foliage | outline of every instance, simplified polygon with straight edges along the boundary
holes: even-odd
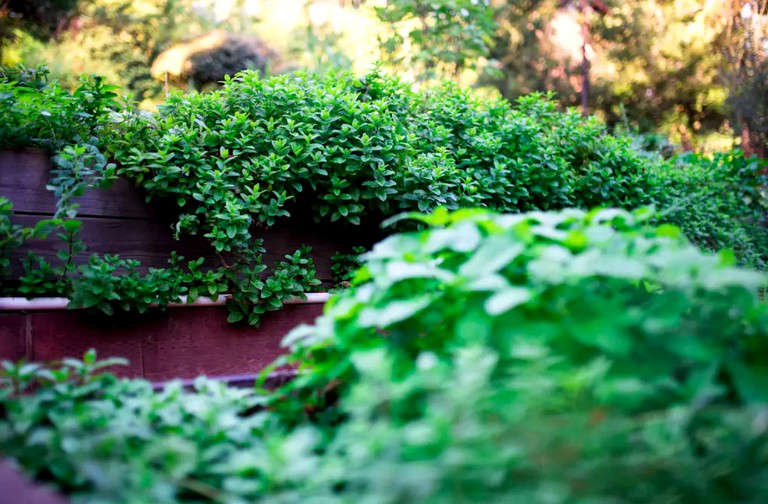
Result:
[[[534,91],[554,91],[565,104],[577,105],[580,89],[581,37],[578,1],[550,0],[402,0],[383,2],[328,2],[324,0],[241,1],[221,2],[193,0],[92,0],[80,3],[74,14],[57,15],[58,9],[45,9],[62,27],[54,41],[44,44],[24,31],[11,51],[14,62],[50,63],[67,84],[77,84],[75,76],[85,71],[103,74],[135,95],[148,108],[162,97],[162,84],[151,77],[150,68],[159,54],[172,45],[207,33],[214,28],[260,37],[286,55],[292,44],[297,65],[317,71],[352,67],[362,73],[380,58],[413,79],[454,78],[460,73],[462,84],[489,88],[512,100]],[[739,58],[745,48],[745,26],[738,15],[744,0],[702,2],[698,0],[601,0],[608,8],[606,15],[590,14],[589,52],[592,81],[589,106],[612,125],[619,121],[621,104],[643,131],[660,131],[686,150],[711,148],[713,136],[727,141],[740,131],[745,119],[735,108],[752,115],[755,111],[744,103],[760,108],[759,79],[749,79]],[[315,7],[326,12],[320,25],[304,13]],[[38,0],[11,4],[50,5],[70,0]],[[765,0],[751,0],[755,13],[765,6]],[[229,68],[246,68],[241,61]],[[757,14],[750,21],[759,25]],[[727,28],[732,17],[736,26]]]
[[[740,260],[763,267],[765,249],[756,226],[762,211],[756,164],[734,154],[727,170],[717,170],[719,161],[691,160],[697,169],[684,170],[638,151],[628,137],[608,135],[604,124],[594,119],[584,120],[574,112],[560,112],[550,98],[534,95],[519,100],[514,108],[503,100],[484,100],[449,84],[417,92],[396,79],[375,72],[361,78],[348,75],[311,76],[304,74],[264,79],[249,71],[227,81],[225,89],[209,94],[171,96],[156,116],[128,109],[118,112],[114,89],[98,79],[85,79],[77,92],[69,93],[47,78],[46,72],[17,69],[5,72],[9,121],[0,128],[0,136],[11,146],[39,145],[58,151],[50,187],[60,202],[54,223],[62,227],[58,265],[32,256],[25,263],[18,291],[28,296],[51,294],[72,296],[72,307],[96,307],[110,314],[116,306],[144,311],[151,305],[165,306],[187,295],[231,293],[229,320],[256,323],[265,312],[279,308],[285,299],[318,285],[305,250],[276,265],[269,278],[260,242],[252,236],[254,228],[267,228],[288,217],[313,213],[317,222],[340,221],[353,225],[376,223],[403,210],[426,212],[438,207],[476,206],[508,211],[611,205],[632,208],[653,202],[698,242],[710,248],[735,247]],[[95,257],[86,265],[75,265],[73,257],[86,249],[79,241],[76,198],[86,189],[108,185],[119,171],[154,196],[177,202],[181,212],[174,235],[203,234],[221,256],[222,266],[213,267],[202,284],[179,264],[141,274],[136,262],[114,257]],[[705,175],[726,185],[719,198],[690,199]],[[34,231],[12,230],[7,216],[3,255],[23,242],[13,236]]]
[[[121,363],[115,360],[97,361],[92,351],[81,362],[70,358],[50,367],[29,363],[12,364],[5,362],[0,373],[0,448],[5,456],[14,458],[38,479],[53,481],[73,497],[73,502],[106,503],[245,502],[269,488],[276,488],[275,481],[287,474],[300,474],[290,450],[300,451],[310,439],[300,433],[263,439],[260,434],[270,428],[263,414],[256,412],[262,400],[253,391],[230,389],[220,383],[200,378],[196,381],[194,390],[186,392],[179,383],[167,385],[162,391],[154,392],[151,383],[141,380],[119,380],[108,374],[95,374],[105,367]]]
[[[0,68],[0,111],[3,117],[3,123],[0,129],[0,146],[27,147],[40,147],[55,152],[69,145],[97,143],[98,131],[109,118],[110,111],[122,108],[117,100],[116,87],[105,83],[101,77],[82,77],[80,86],[73,92],[64,88],[54,79],[50,79],[48,71],[43,67],[35,69],[19,68]]]
[[[756,294],[767,279],[761,274],[734,268],[732,255],[707,256],[691,246],[674,226],[649,227],[650,211],[606,210],[500,215],[468,210],[408,216],[431,226],[427,230],[392,236],[375,246],[351,288],[335,296],[315,326],[298,329],[290,336],[292,353],[284,362],[302,366],[298,378],[271,398],[272,409],[286,421],[303,424],[307,404],[328,408],[320,425],[332,433],[318,469],[298,492],[282,492],[268,502],[455,502],[611,503],[678,502],[698,503],[759,502],[768,495],[766,464],[768,399],[764,370],[768,346],[768,310]],[[317,391],[334,387],[338,403],[323,402]]]
[[[492,44],[492,36],[496,26],[493,17],[494,12],[486,0],[443,0],[437,1],[415,0],[395,0],[386,2],[385,6],[375,8],[379,20],[390,26],[389,34],[379,40],[383,60],[398,68],[403,68],[414,72],[418,80],[430,80],[438,78],[457,78],[463,69],[477,69],[480,58],[487,55]],[[403,25],[407,26],[407,42],[402,33]]]
[[[262,315],[268,312],[281,309],[285,300],[294,297],[304,297],[304,293],[319,285],[320,281],[315,278],[314,262],[308,257],[309,247],[303,247],[291,255],[286,255],[284,260],[275,265],[273,272],[263,282],[259,277],[259,273],[267,268],[261,262],[261,255],[255,256],[255,264],[241,270],[231,270],[224,272],[232,281],[234,287],[232,297],[227,301],[230,308],[229,322],[237,322],[245,318],[252,325],[257,325]]]
[[[5,47],[17,38],[17,30],[22,29],[38,38],[45,40],[58,36],[67,22],[77,11],[79,0],[38,0],[34,1],[22,0],[5,0],[0,6],[0,63],[2,63]]]
[[[14,24],[22,26],[38,37],[45,39],[53,37],[60,33],[65,24],[77,11],[80,0],[38,0],[31,2],[24,0],[5,0],[0,11],[0,25],[18,20]],[[4,28],[10,31],[9,27]]]
[[[730,92],[727,102],[737,130],[741,133],[743,150],[755,154],[765,156],[768,148],[768,106],[765,99],[768,94],[768,47],[765,42],[768,34],[764,19],[768,12],[768,0],[751,0],[747,2],[732,1],[725,2],[724,13],[726,28],[722,34],[724,59],[727,63],[724,74],[725,80]]]
[[[740,262],[764,270],[768,264],[768,229],[766,225],[766,177],[763,160],[756,158],[746,159],[739,151],[711,156],[689,155],[679,157],[671,163],[657,164],[654,202],[664,210],[661,220],[678,225],[687,237],[699,246],[709,250],[733,249]]]
[[[332,258],[332,266],[331,266],[334,282],[337,287],[344,287],[349,286],[352,279],[356,271],[361,265],[361,260],[360,256],[367,251],[365,247],[353,247],[353,254],[344,254],[337,252]]]
[[[259,79],[256,73],[244,72],[213,94],[171,95],[156,117],[137,115],[116,129],[110,147],[122,173],[143,186],[151,196],[173,198],[186,214],[179,221],[180,232],[205,234],[218,251],[227,252],[250,247],[252,225],[269,226],[290,214],[291,205],[312,209],[317,220],[344,221],[357,226],[365,218],[375,221],[403,210],[428,211],[439,206],[484,206],[507,211],[607,204],[633,206],[647,202],[649,188],[640,159],[625,140],[608,135],[604,125],[596,120],[583,121],[575,112],[561,113],[553,102],[537,94],[520,100],[515,109],[503,100],[481,100],[450,84],[416,93],[398,80],[376,72],[360,78],[349,75],[316,77],[305,74]]]
[[[6,277],[11,263],[10,255],[12,250],[20,246],[30,239],[39,238],[44,238],[58,225],[59,221],[54,219],[50,220],[41,220],[36,223],[34,227],[29,228],[13,223],[11,219],[13,212],[13,205],[7,198],[0,196],[0,278]]]
[[[97,367],[92,354],[49,371],[32,364],[4,365],[0,398],[0,448],[40,480],[51,481],[83,502],[228,502],[372,504],[484,502],[569,503],[614,503],[681,502],[701,504],[763,502],[768,494],[768,402],[765,369],[768,352],[768,309],[756,292],[768,279],[762,274],[733,267],[733,254],[707,255],[690,245],[674,225],[650,226],[651,211],[594,210],[500,215],[481,210],[439,211],[409,215],[427,228],[392,236],[375,246],[350,288],[335,296],[315,326],[298,329],[290,336],[291,355],[275,364],[298,363],[302,371],[288,386],[260,396],[200,380],[196,392],[184,392],[175,384],[155,393],[146,382],[91,375],[81,370]]]
[[[313,260],[308,256],[309,248],[303,247],[273,266],[266,277],[260,274],[267,268],[261,262],[261,253],[254,254],[256,265],[234,267],[225,265],[218,268],[201,269],[204,259],[200,258],[183,263],[185,258],[173,252],[167,268],[149,268],[146,273],[141,273],[141,263],[137,260],[123,259],[115,255],[99,256],[93,253],[86,264],[75,265],[73,256],[85,250],[84,244],[71,233],[65,232],[58,234],[65,245],[57,255],[62,264],[56,267],[42,257],[30,253],[23,264],[25,273],[19,278],[18,292],[28,297],[51,295],[67,296],[70,300],[68,308],[94,309],[111,316],[116,311],[145,313],[151,308],[165,309],[168,305],[183,303],[182,296],[186,296],[186,303],[192,303],[201,296],[208,296],[214,299],[223,294],[231,293],[227,300],[229,311],[228,321],[234,323],[245,319],[251,326],[259,326],[263,314],[281,309],[286,299],[305,298],[304,293],[312,290],[320,284],[317,278]],[[65,230],[82,224],[77,220],[67,220],[63,224]]]
[[[75,265],[75,256],[86,251],[87,247],[78,237],[83,223],[77,219],[77,198],[86,190],[106,187],[115,179],[116,168],[102,152],[115,127],[127,117],[142,118],[120,108],[114,86],[107,85],[99,77],[83,78],[81,87],[71,93],[49,78],[46,69],[11,68],[2,70],[1,95],[6,121],[0,127],[0,145],[14,147],[43,147],[55,154],[51,181],[48,187],[57,198],[57,210],[54,219],[42,220],[31,229],[11,223],[12,203],[4,198],[0,202],[0,272],[5,280],[10,264],[10,251],[32,238],[42,238],[56,231],[61,242],[56,265],[31,253],[23,262],[24,274],[14,283],[3,284],[3,291],[31,296],[60,295],[70,297],[70,308],[94,308],[110,315],[117,309],[142,313],[151,307],[165,308],[169,303],[180,303],[183,295],[191,303],[201,295],[217,296],[226,292],[233,293],[228,302],[231,321],[247,320],[251,325],[258,325],[262,314],[281,308],[285,299],[299,296],[318,285],[313,260],[307,256],[309,248],[303,247],[273,267],[269,275],[263,274],[267,267],[261,263],[261,248],[250,242],[242,241],[231,262],[216,268],[202,266],[202,259],[191,260],[185,269],[181,263],[182,257],[171,256],[168,268],[152,268],[142,274],[140,262],[115,256],[91,256],[87,264]],[[229,239],[227,227],[219,236],[211,234],[209,238]],[[233,221],[243,218],[234,214]]]
[[[685,150],[704,147],[705,136],[719,132],[731,134],[725,102],[728,91],[722,79],[722,71],[729,66],[720,54],[732,43],[723,34],[728,2],[701,2],[697,0],[641,0],[637,1],[603,0],[609,11],[603,16],[592,10],[589,15],[590,109],[613,125],[622,120],[622,106],[643,131],[662,132]],[[496,22],[495,45],[488,57],[499,62],[500,75],[483,76],[480,83],[494,86],[507,98],[513,99],[533,91],[554,91],[562,102],[572,107],[579,103],[581,87],[582,39],[578,2],[563,2],[559,0],[500,0]],[[569,3],[577,8],[563,7]]]

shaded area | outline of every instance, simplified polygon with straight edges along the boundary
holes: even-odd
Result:
[[[231,76],[240,71],[248,69],[257,70],[264,75],[276,67],[282,67],[279,54],[258,37],[230,33],[220,30],[216,30],[184,43],[176,44],[159,54],[152,65],[151,70],[153,76],[162,80],[167,73],[170,82],[175,85],[184,86],[191,82],[195,88],[200,89],[216,84],[224,80],[225,76]]]

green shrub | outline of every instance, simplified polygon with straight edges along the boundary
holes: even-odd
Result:
[[[23,263],[28,268],[18,292],[27,295],[82,293],[72,306],[92,306],[109,313],[116,307],[142,311],[151,303],[164,304],[186,292],[232,293],[230,320],[258,324],[263,312],[280,308],[284,299],[316,286],[313,266],[304,256],[289,255],[270,280],[263,281],[262,244],[252,236],[253,229],[268,227],[287,217],[370,226],[402,211],[428,212],[437,208],[482,207],[506,212],[611,206],[633,208],[655,203],[662,218],[677,223],[694,242],[715,250],[733,248],[741,262],[765,268],[766,257],[760,191],[764,185],[757,162],[733,153],[713,159],[691,158],[677,165],[639,153],[628,137],[609,135],[601,121],[583,118],[575,111],[561,112],[550,98],[535,94],[521,99],[513,106],[502,100],[481,99],[450,84],[415,92],[395,78],[375,72],[365,76],[296,74],[263,79],[249,71],[227,80],[224,89],[208,94],[172,95],[156,115],[127,109],[118,114],[115,90],[97,78],[86,79],[73,94],[47,79],[45,71],[14,69],[1,71],[0,103],[9,120],[0,125],[0,145],[49,147],[56,155],[51,187],[60,200],[56,218],[76,219],[77,208],[72,199],[89,187],[101,187],[113,180],[116,168],[154,197],[168,197],[181,211],[174,235],[202,233],[227,260],[206,282],[163,287],[158,280],[186,273],[167,270],[146,277],[133,273],[138,265],[122,259],[95,258],[83,268],[74,268],[71,251],[86,248],[68,233],[61,252],[62,264],[49,264],[35,257]],[[94,295],[85,276],[102,277],[126,273],[132,281],[114,280],[110,298]],[[3,269],[10,250],[0,242]]]
[[[764,270],[768,265],[768,229],[766,225],[766,179],[764,167],[765,160],[745,158],[739,151],[710,156],[686,155],[671,162],[654,165],[655,189],[654,201],[662,211],[661,219],[679,226],[687,237],[700,247],[711,250],[733,249],[740,262]]]
[[[83,363],[66,361],[63,370],[41,370],[32,365],[6,366],[0,374],[0,451],[19,461],[29,472],[78,496],[82,502],[174,502],[378,504],[488,502],[548,504],[683,502],[692,504],[761,503],[768,499],[768,310],[755,294],[765,275],[733,266],[733,254],[707,255],[688,243],[674,226],[649,226],[649,211],[598,210],[500,215],[477,210],[439,211],[430,216],[412,215],[430,228],[396,235],[376,245],[351,287],[334,297],[315,326],[298,329],[291,336],[292,354],[278,363],[301,364],[301,372],[293,382],[263,397],[202,381],[196,393],[183,393],[177,384],[155,394],[146,382],[90,375],[97,366],[90,354]],[[26,396],[32,383],[38,392]]]
[[[452,208],[475,206],[511,211],[604,205],[633,207],[650,202],[650,186],[641,161],[625,139],[608,136],[604,125],[595,119],[584,121],[576,112],[559,112],[554,102],[535,94],[512,107],[504,100],[482,100],[449,84],[417,93],[396,79],[375,72],[360,78],[349,75],[314,76],[302,74],[260,79],[256,73],[246,72],[227,82],[223,90],[206,94],[171,95],[155,117],[139,116],[119,130],[111,146],[122,173],[140,183],[153,196],[172,197],[184,211],[199,217],[182,219],[181,230],[205,233],[218,250],[228,251],[248,245],[252,225],[270,226],[290,213],[292,206],[310,207],[318,221],[345,221],[358,225],[366,217],[373,223],[406,209],[427,212],[441,206]]]
[[[12,365],[6,362],[0,372],[0,452],[20,463],[27,472],[41,481],[52,481],[76,503],[102,504],[109,503],[161,504],[181,502],[247,502],[273,488],[279,474],[294,471],[290,450],[292,442],[295,450],[311,439],[299,433],[284,436],[276,432],[267,440],[261,434],[270,427],[263,413],[258,412],[261,399],[254,391],[230,389],[223,384],[201,378],[196,381],[194,390],[186,392],[178,382],[156,393],[149,382],[142,380],[119,380],[109,374],[94,374],[105,366],[114,365],[114,361],[97,362],[93,353],[88,353],[83,362],[70,359],[51,367],[29,364]]]
[[[392,236],[374,247],[352,288],[334,297],[315,326],[297,330],[292,336],[292,353],[286,361],[301,365],[305,373],[272,399],[277,415],[301,425],[307,404],[326,409],[321,424],[333,434],[319,469],[297,496],[274,502],[303,502],[325,498],[323,502],[390,503],[518,502],[535,503],[761,502],[768,498],[768,389],[768,312],[755,293],[766,277],[734,267],[732,254],[706,255],[688,243],[674,226],[649,227],[650,213],[603,210],[587,213],[571,210],[562,212],[497,215],[474,211],[411,216],[432,226],[428,230]],[[340,398],[337,405],[319,402],[317,392],[331,387]]]
[[[43,68],[33,69],[21,67],[13,68],[0,67],[0,115],[4,119],[0,128],[0,147],[42,147],[54,153],[68,145],[79,144],[98,144],[99,128],[108,120],[110,111],[123,108],[117,100],[116,86],[108,85],[99,77],[82,77],[80,86],[73,91],[63,88],[55,79],[50,79],[48,71]]]

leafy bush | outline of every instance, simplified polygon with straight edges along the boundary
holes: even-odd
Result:
[[[759,238],[764,234],[757,226],[763,212],[758,191],[765,185],[756,160],[748,160],[736,152],[711,158],[692,157],[670,162],[640,151],[629,135],[608,135],[604,124],[595,119],[584,120],[575,111],[561,112],[550,98],[536,94],[520,99],[514,107],[504,100],[483,100],[448,83],[416,93],[396,79],[375,72],[360,78],[349,75],[314,76],[302,74],[260,79],[255,72],[243,72],[216,93],[171,96],[156,117],[138,116],[121,128],[110,146],[122,167],[122,173],[145,187],[152,196],[175,198],[183,213],[179,223],[180,232],[204,233],[219,251],[229,251],[248,246],[252,226],[269,226],[299,210],[310,208],[316,221],[374,222],[402,211],[428,212],[436,208],[483,207],[506,212],[606,206],[635,208],[652,203],[699,244],[715,250],[733,248],[742,262],[762,266],[766,249]]]
[[[108,503],[243,502],[265,492],[282,473],[298,472],[290,450],[299,450],[310,439],[299,432],[283,436],[276,432],[267,440],[260,435],[270,427],[264,414],[258,412],[261,399],[254,391],[231,389],[220,383],[203,379],[196,380],[194,391],[185,391],[178,382],[156,392],[145,380],[119,380],[109,374],[94,374],[104,367],[116,364],[114,360],[99,362],[91,351],[82,362],[70,359],[51,367],[28,364],[12,365],[6,362],[0,372],[0,452],[14,459],[39,480],[53,481],[64,491],[73,495],[73,502]]]
[[[98,143],[99,129],[108,119],[110,111],[123,108],[117,100],[116,86],[108,85],[100,77],[82,77],[80,86],[73,92],[59,85],[57,81],[49,78],[48,71],[43,68],[33,69],[21,67],[15,68],[0,67],[0,113],[4,119],[0,129],[0,147],[41,147],[55,152],[68,145]]]
[[[116,170],[141,186],[152,197],[169,198],[181,209],[175,234],[203,234],[226,260],[205,283],[176,281],[173,268],[140,277],[136,263],[118,258],[94,258],[88,265],[74,266],[71,252],[86,249],[66,231],[59,266],[31,257],[19,291],[26,295],[79,293],[72,306],[93,306],[109,313],[117,306],[142,311],[151,303],[164,305],[186,292],[232,293],[230,320],[258,324],[263,312],[280,308],[282,300],[317,285],[305,248],[276,267],[271,278],[265,279],[264,249],[251,233],[289,217],[355,225],[373,225],[401,211],[428,212],[437,208],[482,207],[508,212],[602,206],[637,207],[653,203],[660,209],[662,218],[678,223],[695,242],[712,249],[733,248],[741,262],[763,267],[767,258],[762,230],[756,226],[762,215],[758,164],[735,154],[714,159],[689,159],[681,167],[641,154],[628,137],[608,135],[602,122],[559,110],[550,98],[534,94],[511,105],[503,100],[483,100],[450,84],[415,92],[396,79],[374,72],[366,76],[297,74],[263,79],[248,71],[228,80],[223,90],[207,94],[172,95],[156,115],[126,109],[117,115],[114,89],[95,77],[71,94],[48,80],[45,72],[18,69],[4,73],[5,102],[11,119],[0,127],[0,139],[13,146],[48,145],[57,152],[51,186],[60,200],[56,218],[76,220],[75,197],[88,187],[101,187],[113,180]],[[122,286],[97,297],[87,279],[110,276],[125,274],[132,280],[115,278],[106,283]],[[0,243],[0,255],[7,257],[9,248]]]
[[[274,502],[310,501],[371,503],[528,502],[534,503],[761,502],[768,498],[768,398],[764,368],[768,362],[768,311],[755,292],[767,279],[761,274],[733,267],[733,254],[705,255],[687,242],[673,225],[648,226],[649,211],[570,211],[502,216],[474,211],[410,216],[431,226],[428,230],[392,236],[374,247],[352,288],[334,297],[315,326],[297,330],[292,336],[292,353],[285,361],[301,365],[305,372],[272,399],[273,408],[285,420],[302,424],[307,404],[327,409],[321,419],[332,434],[319,469],[297,494],[281,494]],[[318,400],[317,390],[335,389],[338,405]]]
[[[733,254],[707,255],[688,243],[673,225],[649,226],[649,211],[598,210],[501,215],[475,210],[439,211],[430,216],[411,215],[430,228],[389,237],[370,251],[351,288],[335,296],[315,326],[299,329],[291,336],[292,354],[275,364],[299,363],[303,371],[289,384],[272,393],[237,392],[206,381],[198,382],[198,392],[185,393],[177,384],[155,393],[146,382],[90,374],[98,365],[90,354],[83,363],[66,360],[62,369],[46,370],[29,364],[5,365],[0,375],[0,450],[20,463],[39,479],[52,481],[84,502],[360,503],[365,504],[487,502],[564,503],[760,503],[768,499],[768,309],[755,294],[765,275],[733,266]]]
[[[768,265],[768,229],[766,225],[766,177],[763,160],[756,158],[746,159],[739,151],[710,156],[685,155],[672,162],[655,165],[654,200],[657,206],[663,210],[660,219],[679,226],[687,237],[700,247],[710,250],[732,249],[740,262],[764,270]]]
[[[252,225],[269,226],[288,215],[297,204],[313,209],[316,220],[345,221],[357,225],[367,216],[372,223],[403,210],[429,211],[438,207],[482,206],[507,211],[601,205],[636,206],[649,201],[649,185],[640,159],[625,140],[607,135],[604,125],[596,120],[583,121],[576,112],[560,113],[553,102],[535,94],[520,101],[515,109],[502,100],[481,100],[449,84],[418,94],[396,79],[375,73],[359,78],[349,75],[319,77],[303,74],[260,79],[256,73],[244,72],[226,83],[225,89],[207,94],[171,95],[155,117],[138,116],[118,131],[111,147],[123,174],[145,187],[151,196],[174,198],[182,209],[197,218],[181,218],[182,231],[203,232],[219,251],[228,251],[247,246]]]

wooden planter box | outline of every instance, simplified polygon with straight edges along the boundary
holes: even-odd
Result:
[[[212,377],[256,373],[262,370],[284,351],[280,342],[290,330],[303,323],[312,323],[322,312],[323,305],[319,303],[289,304],[280,311],[267,315],[258,329],[226,323],[227,309],[223,306],[198,306],[171,308],[139,316],[100,316],[80,310],[0,311],[0,360],[54,361],[67,357],[81,357],[90,348],[96,349],[99,358],[122,357],[130,360],[130,365],[111,369],[117,376],[144,378],[153,381],[163,381],[178,378],[192,378],[203,375]]]
[[[170,308],[164,312],[108,318],[80,311],[43,310],[29,311],[23,308],[3,306],[0,299],[0,360],[25,358],[34,362],[81,356],[88,348],[96,348],[100,357],[120,356],[130,359],[131,367],[115,370],[120,376],[141,377],[156,381],[177,378],[191,378],[202,374],[214,376],[257,372],[281,353],[280,342],[287,332],[302,323],[311,323],[322,312],[322,303],[295,304],[265,316],[259,329],[226,323],[226,308],[222,306]],[[126,180],[119,179],[109,189],[88,191],[76,200],[80,205],[77,218],[83,222],[81,238],[89,249],[75,257],[75,263],[85,263],[91,254],[119,254],[125,258],[141,260],[143,268],[164,267],[173,250],[189,259],[204,257],[209,264],[217,264],[219,260],[205,239],[187,236],[178,241],[173,239],[172,226],[177,221],[178,208],[161,201],[145,202],[145,194]],[[297,211],[295,217],[272,228],[255,232],[256,238],[263,238],[267,252],[264,259],[268,266],[305,244],[311,246],[319,280],[330,284],[332,257],[336,252],[349,253],[355,245],[370,245],[380,237],[378,230],[355,229],[316,223],[308,216]],[[28,150],[0,150],[0,194],[14,204],[14,222],[27,226],[54,214],[56,199],[45,187],[49,183],[51,164],[44,151]],[[60,244],[55,236],[44,240],[31,241],[12,253],[13,275],[21,272],[20,260],[31,250],[55,263]]]
[[[84,223],[80,237],[89,249],[74,257],[77,263],[85,263],[91,254],[118,254],[122,257],[141,261],[143,267],[165,267],[173,250],[189,259],[205,257],[213,264],[219,264],[219,260],[205,238],[193,236],[182,236],[180,240],[174,240],[172,229],[178,218],[178,209],[173,202],[153,200],[146,204],[144,192],[124,179],[118,179],[108,189],[88,191],[74,201],[80,204],[77,218]],[[264,239],[264,263],[270,265],[305,244],[312,247],[311,255],[315,262],[318,278],[326,283],[332,280],[331,259],[336,252],[351,253],[353,246],[373,244],[382,237],[382,232],[370,227],[351,227],[338,224],[316,224],[307,210],[291,209],[294,217],[265,230],[253,230],[253,237]],[[39,220],[51,217],[55,213],[56,198],[46,187],[50,180],[51,162],[43,151],[31,149],[16,150],[0,149],[0,195],[9,199],[14,204],[14,222],[29,227]],[[31,241],[13,252],[13,274],[21,272],[19,260],[32,251],[55,263],[60,243],[56,236],[43,240]]]

